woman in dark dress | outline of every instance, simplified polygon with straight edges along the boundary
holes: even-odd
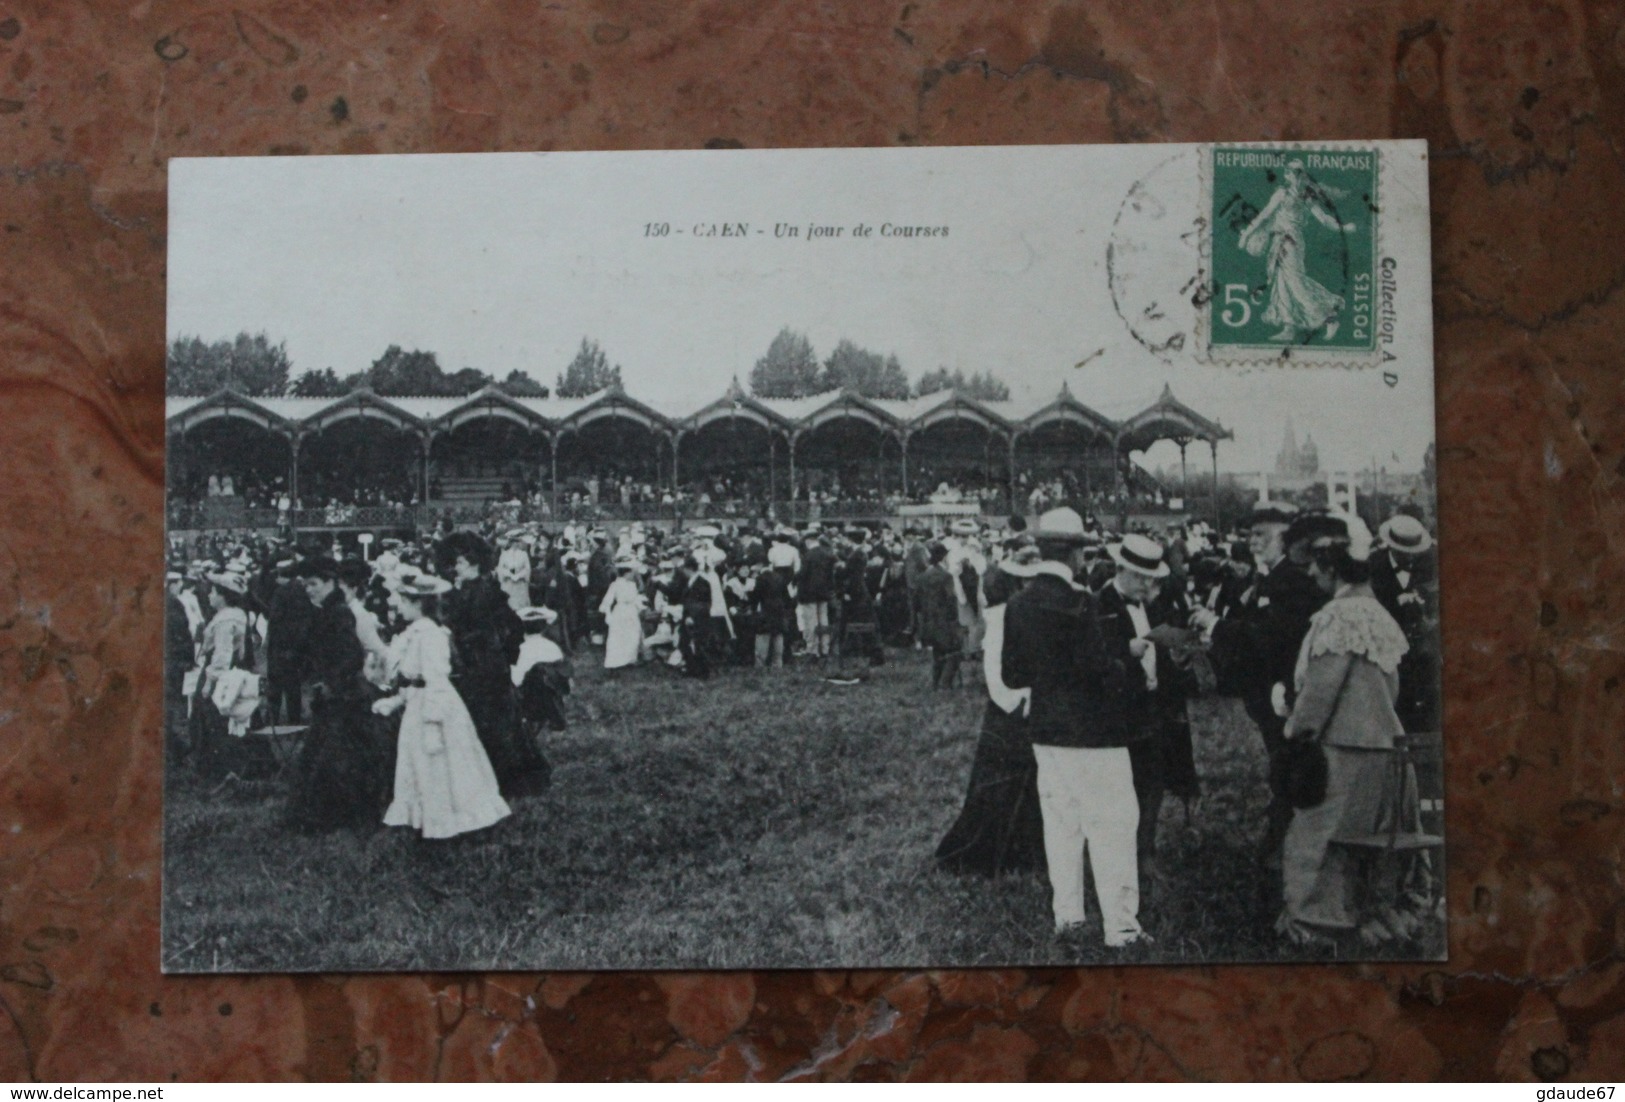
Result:
[[[946,872],[994,877],[1006,873],[1042,872],[1047,869],[1037,788],[1037,766],[1027,732],[1026,714],[1031,690],[1013,690],[1003,684],[1000,665],[1006,604],[1032,574],[1030,555],[1018,560],[1010,557],[988,572],[984,583],[986,631],[983,659],[986,687],[989,694],[963,808],[936,851],[936,864]]]
[[[1200,694],[1199,679],[1193,665],[1198,659],[1188,647],[1183,652],[1175,651],[1167,654],[1167,661],[1159,665],[1158,687],[1153,694],[1153,714],[1160,750],[1165,794],[1183,802],[1187,820],[1200,796],[1200,783],[1194,760],[1193,738],[1187,710],[1187,700]],[[1179,576],[1171,573],[1150,603],[1149,616],[1153,626],[1164,624],[1185,628],[1189,625],[1191,610]]]
[[[456,532],[441,544],[441,557],[448,561],[455,586],[443,599],[444,623],[453,640],[453,686],[469,711],[481,743],[497,777],[503,798],[511,800],[546,790],[550,772],[544,756],[522,728],[512,673],[524,637],[521,621],[489,570],[491,559],[489,546],[474,533]]]
[[[880,593],[878,612],[879,630],[882,642],[894,646],[906,646],[909,642],[912,613],[909,590],[904,564],[899,554],[885,549],[878,549],[876,553],[880,560],[878,569],[872,563],[870,571],[871,590]]]
[[[337,566],[330,558],[309,559],[299,568],[300,580],[316,611],[308,624],[304,655],[311,700],[311,722],[302,746],[286,811],[287,825],[302,832],[315,833],[380,824],[386,770],[374,735],[370,707],[375,694],[364,677],[365,652],[357,631],[356,617],[337,582]]]
[[[853,543],[842,564],[843,568],[837,582],[842,614],[842,658],[864,658],[873,666],[885,664],[884,650],[878,635],[877,602],[868,580],[868,561],[866,551],[868,532],[856,528],[848,537]]]

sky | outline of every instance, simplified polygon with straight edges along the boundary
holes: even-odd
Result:
[[[1113,418],[1136,412],[1170,384],[1180,399],[1235,431],[1218,452],[1221,471],[1270,469],[1289,415],[1299,436],[1313,436],[1327,468],[1415,470],[1434,433],[1425,169],[1413,145],[1393,154],[1382,249],[1396,257],[1402,294],[1389,380],[1378,369],[1202,363],[1185,285],[1196,271],[1202,154],[1193,146],[663,152],[192,159],[171,161],[168,335],[219,340],[248,330],[285,342],[296,373],[330,366],[341,375],[364,369],[391,344],[434,352],[448,372],[471,365],[499,378],[518,368],[550,386],[587,336],[620,365],[628,392],[669,400],[713,397],[748,371],[783,326],[805,333],[822,356],[842,338],[899,358],[911,378],[939,366],[994,373],[1020,394],[1052,396],[1065,381],[1077,397]],[[1190,331],[1184,350],[1152,352],[1123,320],[1149,309],[1168,331]],[[886,226],[945,227],[937,236],[882,235]],[[1177,449],[1163,444],[1146,457],[1151,466],[1177,461]],[[814,237],[812,225],[841,230]]]

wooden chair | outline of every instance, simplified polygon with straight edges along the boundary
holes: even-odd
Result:
[[[1442,735],[1438,732],[1408,733],[1396,738],[1390,762],[1392,791],[1405,793],[1414,783],[1418,813],[1414,824],[1406,824],[1402,815],[1395,813],[1388,829],[1363,836],[1336,839],[1337,844],[1367,851],[1392,855],[1408,853],[1419,855],[1418,868],[1423,878],[1419,886],[1424,893],[1424,910],[1433,911],[1444,896],[1444,805]]]

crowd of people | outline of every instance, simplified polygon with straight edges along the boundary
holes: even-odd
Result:
[[[1013,487],[1001,472],[923,462],[912,464],[909,490],[901,490],[896,471],[804,469],[774,482],[761,473],[726,473],[688,478],[676,486],[647,471],[637,474],[607,468],[590,473],[560,476],[556,496],[534,464],[437,460],[429,477],[427,501],[442,502],[459,479],[495,483],[493,504],[513,507],[540,519],[667,517],[742,521],[790,505],[811,515],[894,514],[900,506],[934,504],[973,505],[995,514],[1014,510],[1036,516],[1054,504],[1071,501],[1103,514],[1164,507],[1168,496],[1139,478],[1129,487],[1087,488],[1072,471],[1046,472],[1029,466],[1018,470]],[[207,452],[191,469],[172,471],[168,499],[172,507],[189,508],[217,499],[232,499],[252,509],[321,511],[335,527],[349,522],[355,509],[381,506],[403,508],[418,505],[423,490],[407,463],[381,477],[369,467],[366,479],[358,482],[354,465],[307,464],[301,472],[298,495],[291,494],[286,475],[247,464],[211,463]]]
[[[1239,697],[1258,731],[1269,765],[1270,802],[1260,825],[1259,868],[1280,908],[1275,931],[1294,950],[1395,946],[1438,926],[1430,846],[1395,846],[1395,839],[1428,839],[1422,828],[1415,767],[1396,755],[1404,739],[1436,734],[1439,722],[1437,588],[1430,535],[1418,516],[1403,512],[1382,523],[1376,539],[1358,517],[1264,501],[1251,515],[1244,539],[1219,540],[1197,527],[1158,538],[1132,531],[1107,544],[1068,506],[1050,510],[983,576],[985,714],[963,811],[937,849],[937,862],[951,871],[987,875],[1043,869],[1050,882],[1057,937],[1077,938],[1085,917],[1085,868],[1090,869],[1107,946],[1122,947],[1152,938],[1142,921],[1143,893],[1156,885],[1159,813],[1170,795],[1190,806],[1202,797],[1186,704],[1193,695],[1214,692]]]
[[[600,662],[612,680],[645,663],[703,682],[730,668],[810,664],[831,682],[860,683],[896,649],[930,651],[928,691],[977,691],[987,699],[963,807],[935,854],[942,869],[961,874],[1047,873],[1058,937],[1075,938],[1084,916],[1087,866],[1110,946],[1146,939],[1141,892],[1156,882],[1159,810],[1170,797],[1192,808],[1202,797],[1186,703],[1200,693],[1240,696],[1270,762],[1271,805],[1259,826],[1261,868],[1277,881],[1281,937],[1301,947],[1353,930],[1368,945],[1413,937],[1424,921],[1418,862],[1341,843],[1387,830],[1418,830],[1415,779],[1390,767],[1397,739],[1438,729],[1437,589],[1428,530],[1414,514],[1392,516],[1374,537],[1357,518],[1265,501],[1242,530],[1223,537],[1203,524],[1116,534],[1064,504],[996,528],[969,516],[940,527],[715,521],[672,531],[660,526],[520,523],[502,515],[372,547],[217,533],[174,546],[168,577],[166,692],[170,762],[214,782],[247,768],[253,733],[304,730],[285,805],[290,826],[316,832],[385,822],[444,839],[488,828],[549,783],[544,734],[566,725],[574,668]]]

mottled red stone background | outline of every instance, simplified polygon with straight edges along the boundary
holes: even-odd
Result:
[[[1625,764],[1625,407],[1619,362],[1625,325],[1625,28],[1617,2],[1304,4],[1302,0],[928,3],[790,0],[659,5],[599,0],[268,2],[0,0],[0,281],[0,1078],[964,1077],[1625,1078],[1625,921],[1620,870]],[[165,163],[173,155],[557,149],[1373,138],[1422,136],[1431,142],[1448,707],[1452,930],[1449,966],[1020,972],[166,979],[157,972]]]

